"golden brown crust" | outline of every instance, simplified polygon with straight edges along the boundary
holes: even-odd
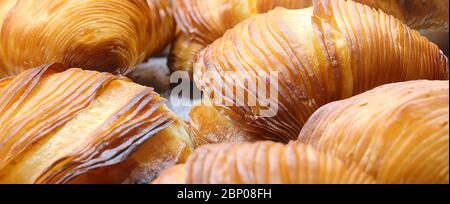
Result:
[[[191,78],[192,75],[192,69],[194,61],[197,55],[204,47],[204,45],[195,42],[190,39],[187,35],[180,33],[175,39],[172,45],[170,53],[168,59],[168,66],[172,72],[181,71],[189,72],[188,73]]]
[[[114,172],[112,166],[126,161],[129,165],[118,166],[123,172],[117,171],[122,177],[146,163],[152,168],[165,167],[164,162],[182,162],[192,147],[190,140],[183,123],[164,106],[164,100],[150,88],[144,87],[133,83],[124,78],[105,73],[72,69],[62,72],[65,68],[59,64],[54,64],[34,69],[30,69],[19,75],[10,79],[9,83],[0,89],[0,183],[65,183],[70,182],[77,177],[107,167]],[[103,175],[103,180],[109,182],[121,182],[115,174],[110,177]],[[160,152],[154,156],[143,156],[144,152]],[[158,144],[154,144],[153,137],[159,140]],[[163,161],[164,156],[169,157]]]
[[[387,13],[392,15],[401,20],[406,24],[412,28],[422,30],[447,31],[448,33],[449,27],[449,0],[358,0],[356,1],[384,11]]]
[[[68,67],[76,67],[126,74],[137,64],[164,48],[172,39],[174,31],[174,20],[167,0],[135,0],[131,1],[117,0],[106,1],[98,0],[65,1],[59,0],[25,1],[11,0],[5,0],[0,3],[0,76],[5,76],[17,74],[26,69],[36,67],[42,64],[59,62]]]
[[[301,0],[220,0],[212,0],[208,1],[198,0],[179,0],[173,2],[174,11],[174,15],[182,33],[186,34],[193,40],[206,46],[222,36],[226,31],[242,21],[250,17],[260,13],[264,13],[276,7],[284,7],[293,9],[298,8],[304,8],[311,5],[311,1]]]
[[[114,183],[137,184],[148,184],[158,177],[162,171],[179,163],[184,163],[189,155],[193,150],[193,146],[190,141],[186,141],[190,138],[179,138],[185,134],[181,133],[177,133],[174,127],[179,128],[180,131],[184,131],[184,126],[182,121],[175,121],[177,122],[168,128],[154,135],[144,143],[138,147],[139,148],[124,161],[117,164],[96,169],[72,179],[69,183],[84,183],[107,184]]]
[[[353,161],[360,165],[364,170],[375,178],[378,183],[449,183],[449,83],[449,81],[413,81],[386,85],[349,99],[329,104],[316,111],[303,129],[299,137],[299,141],[316,147],[320,150],[336,156],[344,161]]]
[[[232,145],[227,144],[217,145],[208,145],[197,149],[195,153],[190,156],[186,164],[174,167],[163,173],[161,177],[157,179],[155,183],[161,184],[166,183],[211,184],[349,184],[374,183],[373,179],[354,166],[347,167],[343,162],[328,155],[319,152],[307,145],[293,143],[286,145],[269,142],[260,142],[252,144]]]
[[[210,0],[206,1],[202,0],[178,0],[173,2],[174,14],[177,24],[180,28],[181,35],[175,42],[171,51],[171,59],[169,65],[172,70],[179,70],[192,72],[193,64],[199,51],[222,36],[226,31],[242,21],[250,17],[270,10],[277,7],[282,7],[294,9],[307,7],[312,5],[310,0]]]
[[[258,135],[273,135],[270,139],[285,142],[297,138],[302,127],[312,113],[321,106],[333,101],[347,98],[387,83],[419,79],[448,79],[448,61],[436,45],[431,43],[417,32],[412,30],[393,17],[360,4],[350,1],[315,0],[313,8],[299,10],[275,9],[268,13],[251,18],[239,24],[201,52],[194,67],[194,79],[198,87],[209,97],[214,96],[213,103],[217,106],[222,106],[222,99],[233,102],[230,106],[223,107],[221,112],[232,123],[244,124],[247,130]],[[278,100],[272,99],[272,103],[279,103],[279,108],[276,117],[258,117],[259,106],[243,106],[237,102],[236,98],[231,98],[222,90],[245,90],[249,97],[256,98],[257,93],[246,86],[246,82],[254,80],[250,76],[259,71],[265,72],[272,71],[278,73],[278,84],[270,86],[278,89]],[[240,73],[238,75],[230,75],[228,71]]]
[[[198,0],[179,0],[174,2],[174,13],[177,23],[180,27],[181,31],[181,37],[175,40],[175,44],[172,49],[171,54],[172,58],[169,64],[172,70],[180,70],[192,72],[192,65],[194,62],[198,51],[210,44],[222,36],[228,30],[249,17],[266,12],[277,7],[282,7],[292,9],[297,9],[306,8],[312,5],[311,0],[210,0],[206,1]],[[444,0],[355,0],[357,2],[366,4],[374,8],[379,9],[399,19],[409,26],[414,29],[444,31],[448,31],[449,27],[449,0]]]

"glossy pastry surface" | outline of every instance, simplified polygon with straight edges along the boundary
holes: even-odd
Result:
[[[150,181],[162,170],[178,162],[182,162],[192,148],[190,137],[185,126],[164,104],[165,100],[149,88],[132,83],[127,79],[107,73],[77,69],[66,69],[60,63],[27,70],[16,76],[0,80],[0,183],[110,183]]]
[[[172,48],[169,60],[169,67],[174,71],[187,71],[192,75],[192,66],[199,51],[219,38],[229,29],[246,19],[255,15],[266,12],[277,7],[282,7],[294,9],[304,8],[312,5],[311,0],[177,0],[173,2],[174,14],[177,24],[180,29],[179,37],[176,39]]]
[[[324,106],[315,113],[304,127],[299,138],[299,142],[310,144],[322,151],[335,156],[345,161],[353,161],[361,166],[363,170],[374,177],[378,183],[444,183],[448,184],[449,180],[449,81],[412,81],[408,82],[385,85],[365,93],[346,100],[335,102]]]
[[[194,79],[196,84],[215,105],[219,107],[221,116],[230,123],[237,123],[246,131],[254,135],[263,135],[262,139],[267,139],[285,142],[296,139],[301,129],[312,113],[320,107],[330,102],[347,98],[364,92],[383,84],[420,79],[442,80],[448,78],[448,60],[437,46],[393,17],[355,2],[340,0],[314,0],[314,7],[300,10],[291,10],[279,8],[240,23],[200,53],[194,69]],[[277,104],[277,113],[275,117],[262,117],[260,111],[268,106],[248,105],[239,103],[246,100],[257,101],[261,98],[251,84],[256,82],[266,82],[265,78],[260,77],[259,73],[273,74],[277,76],[277,83],[269,83],[265,90],[277,90],[276,97],[268,98],[269,104]],[[196,111],[191,114],[191,123],[196,132],[204,132],[211,128],[209,124],[194,120],[204,113]],[[245,99],[238,94],[237,90],[245,90]],[[229,141],[226,136],[222,142]]]
[[[367,184],[374,183],[373,179],[364,173],[356,166],[345,166],[343,162],[329,155],[324,154],[317,151],[312,147],[306,145],[293,143],[286,145],[270,142],[257,142],[259,143],[236,145],[225,144],[215,145],[207,145],[196,150],[194,154],[189,157],[186,164],[173,167],[162,174],[154,183],[159,184]]]
[[[162,49],[171,41],[174,34],[174,20],[170,9],[168,0],[136,0],[132,1],[126,0],[43,0],[35,1],[1,0],[0,8],[0,77],[18,74],[24,70],[46,64],[59,62],[68,67],[77,67],[121,74],[126,74],[136,65]]]
[[[282,7],[290,9],[297,9],[306,8],[312,6],[312,0],[205,0],[178,0],[174,2],[174,13],[177,23],[180,28],[179,38],[175,40],[175,44],[172,48],[169,66],[175,71],[181,70],[191,72],[196,56],[201,49],[212,43],[223,35],[227,30],[232,28],[237,24],[255,15],[268,12],[268,11],[277,7]],[[449,0],[357,0],[355,1],[380,10],[399,19],[413,29],[421,30],[448,31],[449,25]]]

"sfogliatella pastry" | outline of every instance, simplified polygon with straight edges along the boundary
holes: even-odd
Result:
[[[184,160],[192,150],[190,136],[184,122],[180,121],[164,104],[165,100],[149,88],[132,83],[128,79],[107,73],[77,69],[66,69],[60,63],[33,69],[29,69],[14,77],[5,78],[0,81],[0,183],[149,183],[164,169]]]
[[[345,161],[352,161],[359,165],[363,170],[374,177],[378,183],[395,183],[448,184],[449,180],[449,81],[412,81],[386,85],[349,99],[328,104],[317,111],[303,128],[299,138],[299,142],[310,144],[316,147],[320,151],[333,155]]]
[[[248,18],[266,12],[277,7],[282,7],[290,9],[299,9],[308,7],[312,5],[312,0],[205,0],[178,0],[174,2],[174,13],[177,23],[180,28],[180,32],[172,47],[169,65],[173,71],[185,71],[192,72],[194,62],[199,51],[219,38],[229,29]],[[448,31],[449,21],[449,0],[443,0],[356,0],[357,2],[366,4],[373,8],[379,9],[399,19],[413,29],[443,31]],[[269,22],[270,25],[277,22]]]
[[[24,70],[46,64],[59,62],[68,67],[77,67],[121,74],[126,74],[136,65],[162,49],[172,40],[175,25],[168,0],[81,0],[43,0],[35,1],[1,0],[0,5],[0,77],[18,74]]]
[[[311,0],[175,0],[173,4],[174,15],[180,31],[172,47],[168,63],[169,67],[174,71],[187,71],[192,75],[193,64],[198,53],[204,48],[215,40],[223,36],[226,31],[242,21],[250,17],[270,10],[277,7],[282,7],[294,9],[307,7],[312,5]]]
[[[300,10],[291,10],[279,8],[240,23],[200,53],[194,69],[194,79],[197,86],[214,105],[215,113],[207,113],[211,108],[195,108],[191,115],[190,125],[200,141],[216,141],[220,142],[243,141],[247,138],[266,139],[284,142],[297,139],[301,129],[313,112],[327,103],[347,98],[364,92],[383,84],[419,79],[442,80],[448,79],[448,60],[438,47],[395,18],[382,12],[352,1],[336,0],[313,0],[314,7]],[[210,118],[220,120],[221,126],[240,129],[229,129],[220,133],[244,131],[251,135],[241,138],[228,139],[235,135],[218,135],[209,131],[215,123],[200,116],[216,114]],[[267,116],[261,113],[268,109],[276,114]],[[257,102],[252,104],[246,101]]]
[[[449,81],[428,81],[422,80],[397,83],[382,86],[354,97],[329,104],[319,109],[310,119],[301,132],[299,140],[286,145],[270,142],[263,142],[240,144],[223,144],[207,145],[199,148],[188,158],[186,163],[175,166],[165,171],[154,183],[159,184],[206,184],[210,183],[257,184],[299,183],[306,184],[340,183],[435,184],[448,184],[449,155]]]
[[[374,183],[374,179],[364,173],[356,166],[347,166],[342,162],[332,156],[322,153],[307,145],[292,143],[285,145],[279,143],[267,142],[260,142],[251,144],[227,144],[209,145],[199,148],[189,158],[185,164],[179,165],[171,168],[164,172],[159,178],[154,181],[155,184],[369,184]]]

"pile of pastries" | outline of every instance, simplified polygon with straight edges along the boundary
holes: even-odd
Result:
[[[105,183],[214,184],[449,184],[449,62],[442,49],[420,34],[424,31],[449,33],[449,0],[238,0],[47,0],[35,1],[1,0],[0,5],[0,183]],[[203,95],[206,102],[191,108],[188,121],[184,121],[165,105],[167,101],[151,88],[136,83],[125,76],[139,64],[167,48],[171,48],[167,58],[170,71],[186,71]],[[260,93],[249,85],[253,80],[265,81],[261,73],[277,73],[276,81],[266,84],[266,90],[276,90],[276,97],[267,98],[267,104],[278,106],[271,117],[262,117],[260,113],[266,107],[260,104],[250,105],[241,101],[259,100]],[[245,90],[242,95],[236,90]]]

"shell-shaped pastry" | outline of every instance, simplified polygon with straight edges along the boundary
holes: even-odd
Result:
[[[150,88],[135,84],[124,78],[105,73],[72,69],[62,72],[65,68],[60,63],[33,69],[29,69],[14,77],[6,78],[0,81],[0,183],[108,183],[131,182],[150,182],[161,170],[183,160],[191,150],[192,145],[185,125],[164,105],[164,100]]]
[[[312,5],[311,0],[177,0],[173,2],[174,16],[181,33],[175,42],[172,48],[169,60],[169,67],[175,71],[187,71],[192,74],[192,66],[199,51],[222,36],[226,31],[242,21],[250,17],[270,10],[277,7],[282,7],[294,9],[307,7]]]
[[[168,0],[75,0],[43,0],[35,1],[1,0],[0,6],[0,77],[18,74],[24,70],[46,64],[58,62],[63,64],[67,67],[74,67],[126,74],[136,65],[162,49],[171,41],[174,34],[175,23],[170,9]]]
[[[229,29],[246,19],[255,15],[266,12],[277,7],[282,7],[292,9],[297,9],[306,8],[312,5],[312,0],[206,0],[178,0],[174,2],[174,15],[181,31],[180,37],[176,40],[171,52],[171,60],[169,60],[169,66],[174,70],[192,71],[193,65],[198,51],[210,44],[222,36]],[[444,31],[448,32],[449,22],[449,0],[355,0],[358,2],[366,4],[373,8],[380,9],[404,22],[405,24],[414,29]]]
[[[267,142],[259,142],[259,143],[235,145],[228,144],[212,145],[207,145],[196,150],[188,159],[186,164],[173,167],[162,174],[154,183],[157,184],[171,183],[192,184],[367,184],[374,183],[374,179],[361,171],[357,166],[347,165],[334,157],[319,152],[312,147],[307,145],[292,143],[285,145],[279,143]]]
[[[449,183],[449,81],[413,81],[408,82],[385,85],[349,99],[328,104],[317,111],[304,127],[299,137],[300,142],[311,144],[322,151],[335,156],[345,161],[353,161],[375,178],[378,183]]]
[[[314,0],[314,7],[300,10],[291,10],[280,8],[273,10],[266,14],[259,15],[240,23],[200,53],[194,68],[194,79],[196,84],[218,108],[220,115],[230,122],[240,124],[245,130],[254,135],[263,135],[263,139],[269,139],[285,142],[296,139],[301,129],[312,113],[320,107],[330,102],[347,98],[364,92],[380,85],[395,82],[422,79],[439,80],[448,79],[448,60],[437,46],[393,17],[364,5],[352,1],[336,0]],[[266,91],[277,96],[266,99],[259,93],[260,89],[256,88],[255,82],[268,82],[266,77],[272,75],[277,79],[274,83],[266,83]],[[272,107],[277,104],[275,117],[263,117],[261,110]],[[195,132],[204,132],[211,127],[198,125],[197,121],[191,120],[192,127],[196,128]],[[266,106],[242,103],[242,101],[260,101],[267,100]],[[244,98],[236,91],[245,92]],[[204,114],[199,111],[192,114]]]

